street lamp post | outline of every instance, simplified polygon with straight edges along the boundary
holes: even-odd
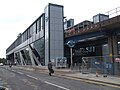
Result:
[[[73,67],[72,54],[72,49],[75,45],[75,41],[71,40],[67,42],[67,44],[70,48],[70,52],[71,56],[70,55],[71,59],[71,71]]]

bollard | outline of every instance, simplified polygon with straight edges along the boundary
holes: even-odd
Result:
[[[98,77],[98,71],[96,71],[96,77]]]

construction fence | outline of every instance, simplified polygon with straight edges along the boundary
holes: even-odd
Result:
[[[96,72],[100,74],[115,75],[116,75],[120,76],[120,56],[96,56],[92,57],[82,57],[82,63],[80,63],[73,65],[73,69],[71,70],[78,70],[83,73],[96,73]]]

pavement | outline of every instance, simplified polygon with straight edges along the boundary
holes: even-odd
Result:
[[[120,75],[119,77],[115,76],[111,76],[107,75],[107,77],[102,77],[104,76],[100,74],[99,73],[97,77],[96,74],[87,73],[83,73],[85,74],[78,72],[80,71],[73,71],[75,70],[71,71],[70,69],[58,69],[54,68],[54,72],[55,71],[54,75],[58,75],[63,76],[69,78],[76,79],[80,79],[85,81],[86,79],[88,83],[89,82],[91,81],[93,83],[94,82],[98,83],[98,81],[100,85],[101,83],[104,84],[108,84],[118,86],[120,89]],[[29,66],[23,66],[25,67],[21,66],[23,67],[19,66],[16,66],[16,68],[19,68],[29,70],[30,70],[34,71],[32,70],[37,71],[43,73],[47,73],[48,75],[48,70],[46,66],[31,66],[33,67]]]

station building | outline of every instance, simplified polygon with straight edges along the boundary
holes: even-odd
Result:
[[[19,34],[16,40],[7,48],[6,53],[6,57],[8,61],[8,62],[12,63],[16,62],[19,65],[47,65],[49,61],[55,58],[56,57],[63,57],[64,55],[64,42],[63,18],[63,7],[62,5],[58,5],[49,3],[45,8],[44,11],[45,12],[33,22],[24,32]]]
[[[97,59],[103,58],[99,60],[107,65],[103,68],[109,68],[106,70],[108,70],[110,74],[115,74],[120,75],[120,17],[118,14],[120,12],[114,11],[117,12],[117,15],[113,17],[111,17],[108,15],[102,14],[98,14],[94,16],[92,21],[86,20],[75,25],[73,25],[74,21],[73,19],[69,21],[69,24],[65,24],[68,22],[66,21],[64,26],[64,17],[63,6],[49,3],[45,8],[44,13],[31,24],[23,33],[19,34],[16,40],[7,48],[6,53],[6,57],[8,61],[12,63],[16,62],[19,65],[47,65],[49,61],[54,59],[57,57],[67,57],[67,63],[69,67],[71,65],[70,54],[70,49],[67,44],[68,41],[73,40],[74,40],[76,44],[73,48],[73,56],[72,61],[75,65],[79,64],[83,62],[83,57],[98,57]],[[72,21],[72,26],[68,26],[70,25],[70,21]],[[65,26],[65,31],[64,29]]]

